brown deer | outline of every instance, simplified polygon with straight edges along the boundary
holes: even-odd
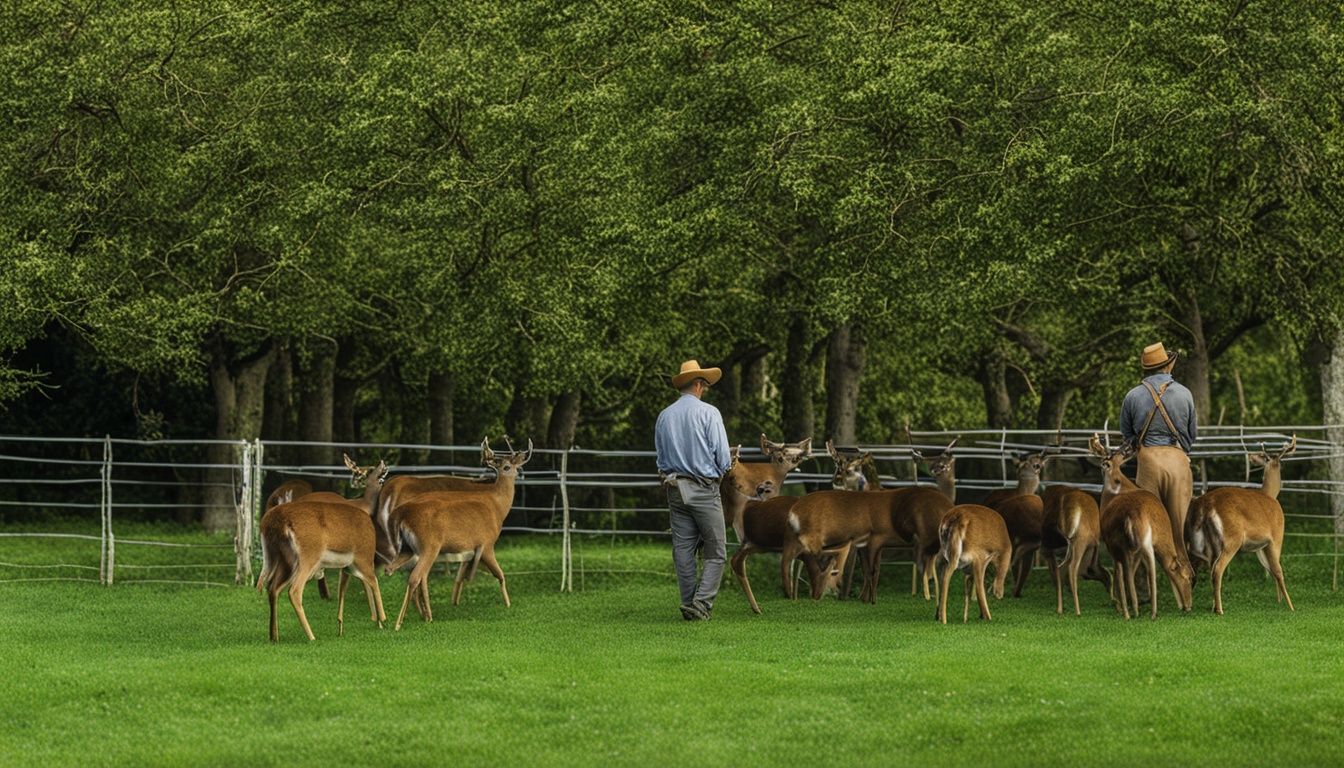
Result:
[[[1057,549],[1065,548],[1064,565],[1067,569],[1076,615],[1081,616],[1078,594],[1078,581],[1080,565],[1088,563],[1083,574],[1102,581],[1110,592],[1111,577],[1100,563],[1100,517],[1097,501],[1090,494],[1067,485],[1051,485],[1042,494],[1043,511],[1041,544],[1057,594],[1057,614],[1063,614],[1062,576],[1055,554]]]
[[[992,563],[995,573],[992,591],[996,599],[1001,600],[1012,554],[1012,544],[1002,518],[994,510],[981,505],[965,504],[951,507],[944,513],[939,528],[939,560],[945,563],[939,594],[936,618],[943,624],[947,624],[947,602],[950,582],[955,571],[961,568],[965,575],[965,599],[963,623],[969,620],[969,604],[973,580],[981,618],[985,620],[991,619],[984,583],[986,569]]]
[[[828,440],[826,444],[827,452],[834,462],[836,466],[832,476],[831,487],[835,490],[868,490],[875,485],[869,481],[864,471],[864,466],[870,466],[873,460],[873,453],[861,451],[853,455],[848,455],[838,450],[832,441]]]
[[[375,470],[374,466],[364,467],[358,466],[347,454],[343,454],[344,463],[351,472],[350,487],[354,489],[364,488],[362,497],[351,499],[337,493],[324,491],[316,493],[309,481],[299,480],[291,480],[281,484],[268,497],[265,508],[267,510],[284,503],[300,500],[351,504],[370,515],[381,492],[381,487],[387,471],[384,465],[380,462],[381,472],[373,483],[368,483],[368,478]],[[319,569],[316,576],[320,598],[330,600],[330,594],[324,571]]]
[[[499,582],[506,607],[511,607],[504,575],[495,557],[494,549],[506,517],[512,506],[514,484],[521,467],[532,457],[532,445],[530,440],[526,452],[509,454],[498,466],[499,478],[485,491],[443,491],[419,495],[393,509],[389,522],[396,554],[385,568],[389,574],[413,558],[417,561],[408,578],[406,594],[394,629],[400,630],[407,607],[413,596],[423,621],[432,622],[427,576],[439,554],[470,554],[470,561],[459,568],[453,587],[452,604],[458,605],[465,581],[473,580],[479,564],[483,563]],[[487,458],[494,458],[487,439],[482,446]]]
[[[892,522],[891,508],[893,497],[900,490],[855,491],[843,490],[823,490],[810,493],[800,498],[787,513],[788,528],[781,551],[781,577],[787,584],[793,560],[803,557],[811,579],[813,600],[820,599],[826,586],[837,576],[853,550],[875,544],[879,549],[897,537]],[[835,551],[835,556],[823,576],[819,558],[825,551]]]
[[[393,509],[418,495],[426,493],[458,491],[478,491],[489,490],[490,485],[495,481],[495,477],[466,477],[450,475],[397,475],[386,479],[378,506],[376,519],[385,540],[390,542],[391,536],[388,520]],[[489,459],[483,450],[481,462],[498,476],[498,464],[507,459],[509,454],[491,454]],[[385,554],[388,548],[380,543],[380,562],[386,563]],[[510,454],[514,453],[510,445]]]
[[[338,634],[343,634],[343,616],[344,600],[351,571],[364,582],[373,620],[381,627],[386,618],[377,582],[374,559],[377,541],[373,520],[367,512],[348,502],[300,500],[271,508],[264,514],[260,526],[263,554],[263,568],[257,583],[258,592],[266,587],[270,608],[270,639],[278,642],[277,601],[279,592],[287,588],[300,623],[310,641],[314,638],[302,605],[302,588],[315,573],[325,568],[342,568],[338,589]],[[375,471],[375,479],[366,484],[376,488],[387,468],[381,461]]]
[[[1169,517],[1162,502],[1155,494],[1140,488],[1122,472],[1122,464],[1134,455],[1123,451],[1112,451],[1095,436],[1091,440],[1092,453],[1100,459],[1102,474],[1102,504],[1100,510],[1100,535],[1114,562],[1115,570],[1114,580],[1119,596],[1119,609],[1128,620],[1131,603],[1136,617],[1139,609],[1138,594],[1135,588],[1135,572],[1141,561],[1147,570],[1152,620],[1157,618],[1156,572],[1159,565],[1166,572],[1179,608],[1184,611],[1190,610],[1193,573],[1185,552],[1176,550]]]
[[[747,500],[740,514],[743,530],[739,546],[730,560],[730,567],[740,583],[752,609],[757,615],[761,612],[750,586],[745,569],[746,558],[750,555],[765,552],[782,552],[786,536],[790,533],[787,514],[799,497],[778,496],[778,487],[773,479],[759,480],[759,473],[744,469],[744,465],[738,462],[738,448],[730,451],[732,462],[722,482]],[[782,586],[785,595],[791,597],[795,594],[791,568],[784,574]],[[841,590],[836,578],[827,578],[822,591]],[[830,568],[818,568],[829,572]]]
[[[1271,456],[1263,444],[1261,453],[1249,455],[1250,462],[1265,469],[1261,488],[1220,487],[1193,500],[1186,521],[1186,540],[1191,558],[1209,564],[1213,588],[1213,611],[1223,616],[1221,593],[1222,577],[1232,558],[1239,552],[1254,552],[1275,581],[1277,601],[1287,603],[1290,610],[1294,610],[1285,585],[1280,560],[1285,523],[1282,507],[1277,498],[1281,485],[1281,461],[1295,449],[1296,435],[1276,454]]]
[[[1008,488],[1002,488],[992,491],[981,500],[980,504],[994,508],[1004,500],[1018,495],[1035,494],[1039,486],[1041,474],[1048,457],[1048,452],[1043,450],[1039,455],[1029,455],[1023,458],[1012,457],[1018,482],[1015,486]]]
[[[952,450],[958,439],[954,438],[938,457],[931,460],[926,460],[922,453],[912,448],[911,453],[914,461],[926,464],[929,474],[934,478],[938,488],[949,500],[955,504],[956,498],[956,481],[954,469],[955,458]]]
[[[739,463],[736,470],[737,484],[744,488],[755,488],[765,481],[772,481],[777,492],[781,491],[787,475],[811,455],[811,438],[792,444],[770,442],[763,433],[761,439],[761,451],[770,461],[753,463]],[[721,497],[726,526],[732,528],[739,542],[744,541],[742,512],[752,495],[738,492],[734,486],[723,479],[721,483]]]

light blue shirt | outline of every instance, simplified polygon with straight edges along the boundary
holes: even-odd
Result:
[[[730,465],[730,456],[726,430],[719,410],[692,394],[683,393],[676,402],[664,409],[658,417],[655,429],[655,445],[659,473],[684,477],[691,476],[707,479],[717,479],[727,471]]]

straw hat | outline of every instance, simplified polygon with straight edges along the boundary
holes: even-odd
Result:
[[[702,368],[697,360],[689,360],[681,364],[679,373],[673,376],[671,381],[674,388],[679,389],[684,387],[696,378],[703,378],[711,385],[715,384],[720,378],[722,374],[721,368]]]
[[[1169,354],[1166,350],[1163,344],[1159,342],[1148,346],[1144,348],[1141,360],[1143,370],[1150,370],[1164,367],[1170,362],[1176,359],[1177,353],[1173,352]]]

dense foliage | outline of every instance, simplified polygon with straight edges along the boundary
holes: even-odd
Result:
[[[6,431],[471,442],[506,430],[545,443],[647,448],[653,415],[670,397],[665,378],[686,357],[724,366],[729,374],[715,395],[736,438],[824,436],[892,442],[905,426],[1079,426],[1112,417],[1142,345],[1157,338],[1184,350],[1204,420],[1320,421],[1320,393],[1308,351],[1333,342],[1341,315],[1341,47],[1336,4],[1251,2],[1080,2],[732,3],[455,2],[126,5],[36,0],[9,8],[0,39],[0,399]]]

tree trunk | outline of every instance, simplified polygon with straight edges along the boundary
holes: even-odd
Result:
[[[1344,422],[1344,330],[1337,332],[1332,344],[1327,351],[1321,370],[1321,378],[1324,424],[1328,427],[1327,437],[1333,445],[1329,462],[1329,476],[1336,479],[1344,478]],[[1337,493],[1330,496],[1334,521],[1334,527],[1336,535],[1344,535],[1344,496]]]
[[[1041,386],[1036,428],[1042,430],[1051,430],[1057,432],[1062,429],[1065,414],[1068,402],[1075,389],[1067,383],[1046,381]]]
[[[827,401],[825,438],[834,440],[837,445],[856,445],[856,414],[861,376],[865,365],[866,342],[862,329],[851,321],[844,324],[834,330],[829,337],[825,377]]]
[[[529,438],[539,442],[538,436],[546,434],[546,427],[549,421],[549,402],[543,398],[516,393],[505,415],[505,429],[515,445],[525,444]]]
[[[451,372],[435,372],[429,375],[427,396],[430,426],[430,444],[442,446],[453,445],[454,435],[454,416],[453,409],[454,377]]]
[[[363,381],[343,374],[353,369],[354,351],[353,341],[348,338],[337,340],[336,363],[333,383],[332,428],[331,434],[333,442],[342,443],[359,443],[355,406],[356,396]]]
[[[982,387],[986,409],[988,427],[992,429],[1004,429],[1011,426],[1012,416],[1012,402],[1006,380],[1006,362],[1004,353],[999,348],[985,350],[977,366],[976,377]]]
[[[262,427],[265,398],[265,384],[275,353],[275,346],[268,342],[260,351],[240,361],[231,362],[222,350],[214,352],[211,370],[211,379],[216,408],[216,439],[232,441],[249,441],[258,438]],[[238,493],[241,479],[237,471],[237,445],[220,444],[210,446],[209,452],[214,469],[209,471],[202,522],[208,531],[236,530]]]
[[[580,415],[581,397],[581,391],[576,389],[558,396],[552,408],[546,443],[547,447],[558,449],[567,449],[573,446]]]
[[[308,359],[300,367],[298,421],[298,439],[306,442],[333,443],[334,427],[335,374],[337,351],[335,344],[324,340],[310,340],[307,345]],[[339,458],[331,445],[306,445],[299,448],[299,463],[310,466],[325,467],[335,465]]]
[[[812,342],[811,333],[806,317],[799,316],[794,318],[789,330],[782,386],[782,424],[785,441],[798,441],[814,436],[813,381],[811,370],[811,352]]]
[[[282,342],[278,345],[274,360],[266,381],[266,396],[261,437],[265,441],[288,441],[296,439],[296,420],[294,410],[294,380],[292,351],[288,342]],[[293,452],[290,446],[277,446],[267,448],[265,458],[266,464],[293,464]]]
[[[1190,391],[1193,397],[1198,425],[1210,424],[1211,410],[1210,385],[1209,376],[1210,366],[1209,351],[1198,299],[1192,295],[1189,299],[1187,315],[1187,323],[1192,339],[1192,346],[1186,355],[1184,363],[1176,364],[1181,369],[1179,379]]]

